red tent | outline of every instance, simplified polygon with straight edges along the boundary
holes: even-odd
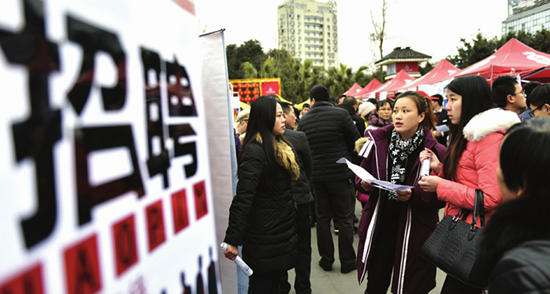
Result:
[[[343,95],[350,96],[356,96],[357,93],[362,89],[360,85],[358,83],[354,83],[347,91],[343,93]]]
[[[391,82],[391,80],[389,80],[382,84],[380,85],[369,92],[362,94],[363,95],[359,97],[362,99],[371,98],[376,98],[377,96],[377,92],[382,90],[386,88]]]
[[[382,84],[378,79],[374,78],[360,91],[354,96],[357,97],[361,97],[361,98],[366,94],[373,91],[374,90],[382,85]]]
[[[544,53],[533,49],[522,43],[516,39],[512,38],[494,53],[490,56],[470,66],[456,76],[479,75],[491,81],[498,76],[510,74],[522,74],[550,65],[550,54]]]
[[[547,67],[540,68],[534,71],[522,75],[522,79],[533,81],[537,81],[545,83],[550,83],[550,66],[545,66]]]
[[[453,78],[455,76],[461,71],[451,63],[445,59],[439,61],[433,69],[421,77],[417,79],[411,83],[406,85],[401,89],[402,91],[407,90],[417,91],[418,90],[427,90],[425,88]]]
[[[398,91],[405,85],[410,83],[415,80],[404,70],[400,70],[394,78],[384,84],[383,87],[376,89],[375,95],[381,99],[389,98],[393,98]]]

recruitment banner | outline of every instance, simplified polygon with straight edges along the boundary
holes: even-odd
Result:
[[[230,80],[234,93],[238,93],[241,102],[249,103],[256,100],[259,96],[266,95],[281,95],[281,87],[282,87],[280,78],[264,78],[260,79],[240,79]]]
[[[0,232],[2,247],[0,254],[0,293],[217,293],[219,289],[216,240],[205,121],[205,108],[202,91],[200,45],[192,1],[148,0],[139,1],[5,0],[0,3],[0,86],[3,104],[0,110]]]

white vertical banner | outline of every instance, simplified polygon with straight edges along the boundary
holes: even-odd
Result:
[[[0,9],[0,86],[3,90],[5,105],[0,111],[0,141],[3,147],[0,153],[0,234],[2,238],[0,257],[0,293],[221,293],[218,268],[218,248],[215,234],[213,190],[211,185],[204,98],[201,77],[202,67],[197,25],[192,0],[111,1],[107,0],[5,0],[2,5],[11,9]]]
[[[222,30],[201,35],[201,45],[203,57],[202,75],[203,79],[203,95],[206,106],[206,123],[208,130],[208,149],[211,169],[212,189],[215,205],[216,234],[219,243],[223,241],[228,223],[229,209],[235,190],[236,168],[236,157],[233,127],[233,112],[231,100],[232,96],[229,89],[224,39],[224,31]],[[237,281],[235,264],[222,257],[220,261],[222,288],[224,293],[237,293]]]

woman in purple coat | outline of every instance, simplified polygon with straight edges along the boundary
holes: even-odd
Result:
[[[420,174],[419,153],[426,148],[444,158],[445,148],[430,135],[434,125],[434,118],[429,104],[425,98],[414,92],[405,92],[397,97],[392,116],[393,124],[385,127],[367,131],[368,140],[366,144],[373,144],[368,155],[360,165],[376,178],[398,184],[413,186],[413,188],[406,191],[396,193],[378,189],[363,181],[356,179],[357,189],[370,194],[370,200],[363,210],[359,231],[359,240],[357,260],[359,283],[367,276],[368,281],[365,293],[374,294],[386,292],[391,280],[393,294],[412,293],[416,294],[427,293],[435,287],[436,268],[420,254],[420,250],[425,240],[430,236],[438,221],[438,209],[442,206],[434,192],[424,192],[417,184]]]

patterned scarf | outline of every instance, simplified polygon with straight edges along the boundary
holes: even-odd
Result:
[[[424,138],[424,132],[422,127],[419,127],[412,138],[404,139],[394,130],[392,131],[389,148],[390,153],[389,153],[392,164],[391,167],[390,182],[397,184],[403,184],[405,180],[405,176],[408,159],[409,156],[423,144]],[[389,198],[393,200],[397,200],[397,194],[394,192],[389,192]]]

